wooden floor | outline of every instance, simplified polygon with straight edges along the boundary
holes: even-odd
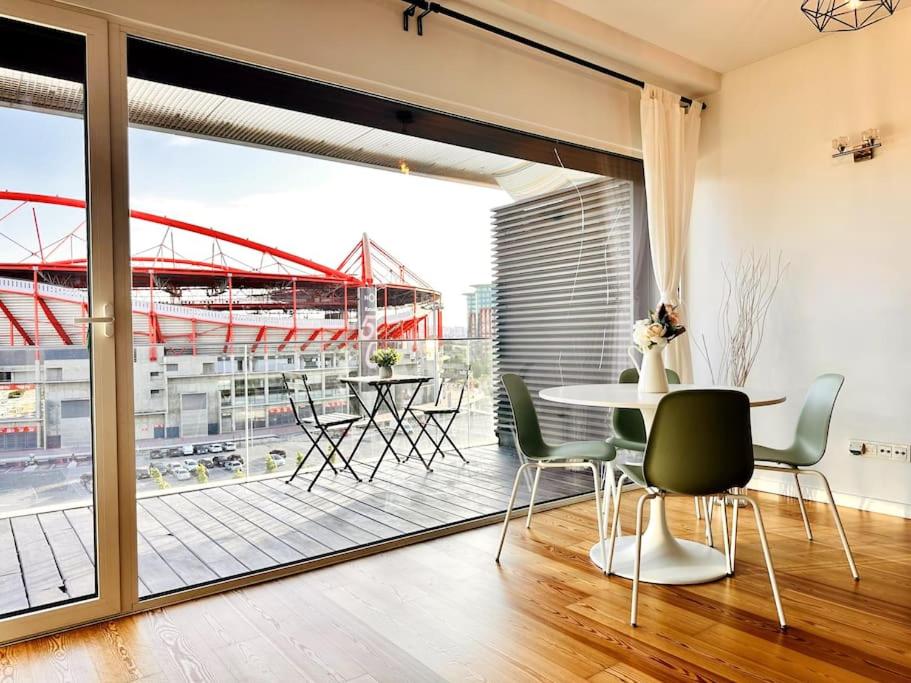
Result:
[[[140,596],[155,595],[305,559],[310,559],[505,510],[518,462],[514,451],[492,447],[466,449],[467,465],[453,455],[434,461],[434,472],[427,473],[416,459],[398,466],[391,458],[382,466],[373,482],[357,482],[346,473],[323,475],[311,493],[306,490],[312,475],[304,473],[289,486],[280,478],[141,499],[138,504]],[[93,528],[90,507],[80,508],[0,520],[0,614],[94,594]],[[592,490],[590,474],[564,471],[541,482],[538,500],[548,501]],[[369,477],[373,462],[366,458],[355,467],[363,480]],[[527,504],[528,488],[522,487],[519,501]]]
[[[794,500],[759,494],[791,629],[780,633],[753,525],[745,520],[740,533],[737,576],[719,582],[689,587],[642,586],[639,628],[628,626],[630,581],[602,576],[586,557],[594,536],[593,503],[584,503],[536,515],[531,532],[514,523],[499,567],[492,560],[499,528],[493,526],[260,585],[1,649],[0,670],[5,680],[41,682],[58,680],[263,681],[562,681],[738,680],[789,681],[911,680],[911,522],[855,510],[842,510],[863,579],[856,584],[851,578],[825,505],[809,503],[817,541],[807,542]],[[700,540],[703,530],[686,498],[669,502],[671,525],[680,535]],[[632,523],[634,495],[624,500],[624,524]]]

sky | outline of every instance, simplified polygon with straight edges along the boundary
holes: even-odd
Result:
[[[215,228],[288,251],[332,267],[338,266],[364,232],[443,294],[445,326],[466,326],[464,294],[470,285],[492,281],[490,210],[511,201],[503,190],[421,177],[316,158],[133,128],[130,132],[130,192],[132,208]],[[83,131],[81,119],[0,107],[0,189],[84,198]],[[45,245],[72,229],[82,218],[78,210],[42,206],[37,208]],[[0,225],[0,231],[34,250],[36,241],[31,214],[20,212]],[[159,242],[163,228],[134,220],[131,237],[133,253]],[[0,260],[18,260],[27,254],[7,239],[0,240]],[[175,250],[189,252],[200,247],[184,237],[187,241]],[[0,202],[0,218],[15,204]],[[184,253],[194,258],[210,254]]]

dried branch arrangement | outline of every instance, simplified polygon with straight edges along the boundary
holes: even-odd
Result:
[[[696,345],[707,364],[713,383],[741,387],[745,385],[762,345],[768,313],[778,288],[790,264],[782,262],[781,252],[775,260],[770,253],[757,255],[753,251],[741,255],[733,271],[722,265],[725,287],[718,313],[717,328],[719,348],[719,355],[714,362],[704,334]]]

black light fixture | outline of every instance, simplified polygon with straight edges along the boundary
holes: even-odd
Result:
[[[892,15],[896,10],[901,0],[803,0],[801,7],[802,12],[810,19],[819,32],[835,32],[854,31],[867,27]]]

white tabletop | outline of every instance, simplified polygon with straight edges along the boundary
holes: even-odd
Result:
[[[561,386],[540,390],[540,397],[545,400],[565,404],[593,407],[611,408],[654,409],[665,394],[639,393],[637,385],[631,384],[596,384]],[[678,384],[669,386],[670,392],[692,389],[733,389],[747,394],[751,406],[756,407],[782,403],[787,399],[782,393],[764,389]]]

